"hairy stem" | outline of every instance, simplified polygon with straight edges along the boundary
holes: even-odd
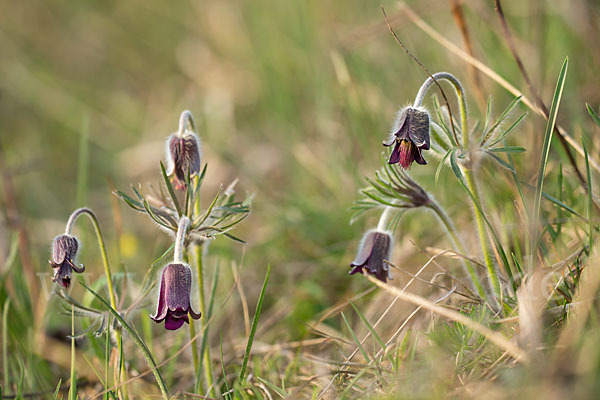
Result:
[[[463,256],[467,254],[463,243],[458,234],[454,225],[448,216],[440,206],[435,201],[431,201],[428,207],[435,213],[446,229],[449,235],[455,250]],[[481,298],[486,299],[487,295],[473,264],[468,259],[462,258],[463,264],[471,280],[473,287]]]
[[[429,77],[422,85],[418,92],[412,107],[420,107],[422,104],[426,93],[437,80],[447,80],[452,86],[456,94],[459,105],[461,121],[461,125],[463,141],[463,148],[467,150],[469,143],[467,113],[467,109],[464,89],[460,81],[452,74],[445,72],[438,72]]]
[[[500,300],[501,293],[501,289],[499,280],[495,265],[494,265],[490,250],[484,218],[479,208],[476,204],[473,204],[477,228],[485,263],[488,272],[488,276],[494,293]],[[473,171],[471,169],[463,168],[463,172],[465,176],[468,189],[470,190],[473,195],[473,201],[481,204],[481,199],[478,190]]]
[[[390,206],[386,206],[384,209],[383,213],[382,213],[378,222],[377,229],[379,231],[385,231],[387,228],[388,223],[392,212],[394,208]]]
[[[200,320],[205,336],[207,333],[206,325],[208,317],[204,291],[203,255],[204,243],[201,243],[195,246],[194,251],[195,260],[197,271],[198,294],[200,306],[201,319]],[[200,355],[203,364],[204,376],[207,387],[209,391],[209,396],[213,398],[217,398],[217,395],[214,383],[212,367],[212,360],[210,352],[210,345],[205,346],[204,354]],[[196,215],[200,215],[201,211],[200,206],[200,200],[199,196],[195,200],[194,211]],[[198,391],[201,387],[201,383],[199,378],[198,369],[196,369],[196,378],[197,376],[196,388]],[[198,353],[196,349],[194,353]],[[199,364],[196,368],[200,368]],[[195,177],[196,180],[200,178]],[[196,344],[193,345],[197,348]]]
[[[184,216],[182,216],[179,221],[177,233],[174,248],[174,263],[184,263],[183,256],[183,251],[185,244],[185,239],[188,228],[190,224],[190,219]]]
[[[113,284],[111,272],[105,244],[98,220],[94,212],[88,208],[84,207],[75,210],[68,219],[65,230],[65,234],[70,235],[77,218],[82,215],[87,215],[90,219],[94,227],[103,263],[104,272],[107,282],[111,307],[117,310],[117,305],[116,296]],[[118,346],[118,354],[119,360],[118,369],[122,368],[124,362],[121,356],[123,352],[122,334],[120,329],[115,330],[116,339]],[[126,371],[123,369],[121,374],[118,374],[119,379],[126,381]],[[123,398],[127,398],[127,389],[125,383],[122,387]]]

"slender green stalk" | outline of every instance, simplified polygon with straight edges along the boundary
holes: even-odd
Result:
[[[473,169],[462,166],[462,170],[466,178],[466,183],[473,196],[470,196],[473,203],[477,228],[484,258],[489,278],[494,292],[500,299],[501,291],[500,282],[498,276],[490,251],[484,217],[480,209],[476,203],[481,203]],[[469,145],[468,118],[465,94],[463,87],[459,80],[451,74],[445,72],[441,72],[433,75],[436,80],[445,80],[451,83],[456,94],[459,105],[462,133],[462,149],[463,153],[468,154],[469,150]],[[422,104],[425,94],[434,82],[433,78],[428,78],[421,87],[415,99],[414,105],[419,106]]]
[[[76,210],[72,213],[66,225],[65,233],[70,235],[75,222],[79,216],[84,214],[89,217],[94,227],[103,263],[105,277],[106,277],[110,300],[110,304],[113,309],[117,310],[117,305],[116,296],[113,284],[111,272],[105,244],[98,220],[94,212],[91,209],[83,207]],[[118,378],[126,381],[126,372],[122,367],[124,363],[122,356],[123,352],[122,335],[120,330],[116,328],[115,333],[118,346],[118,350],[119,358],[118,367],[122,372],[117,374]],[[127,389],[125,384],[122,387],[123,398],[127,398]],[[117,386],[121,382],[116,382]]]
[[[196,333],[195,324],[195,320],[190,317],[189,330],[191,342],[191,347],[193,363],[194,370],[197,376],[198,375],[199,367],[198,349],[197,344],[197,340],[195,339]],[[185,260],[189,265],[189,253],[186,248],[185,256]]]
[[[435,201],[431,201],[428,207],[435,213],[446,229],[456,251],[463,255],[467,254],[463,243],[454,225],[448,216],[440,206]],[[471,279],[473,285],[478,294],[482,298],[487,298],[487,295],[473,264],[468,260],[463,258],[463,263],[467,272]]]
[[[103,263],[105,276],[106,276],[109,293],[110,303],[113,308],[117,309],[116,297],[112,280],[112,277],[107,254],[105,244],[98,220],[94,212],[91,209],[83,207],[76,210],[70,216],[65,229],[65,234],[70,235],[74,224],[77,218],[81,215],[86,214],[90,219],[94,227]]]
[[[68,395],[69,400],[77,400],[77,388],[75,368],[76,360],[75,345],[74,322],[74,306],[75,305],[71,304],[71,361],[71,365],[70,380],[71,382]]]
[[[204,244],[200,244],[195,247],[194,252],[196,261],[198,289],[200,306],[201,317],[200,321],[204,329],[207,322],[207,311],[204,292],[203,256],[203,252]],[[216,389],[214,385],[212,366],[212,359],[210,353],[210,346],[206,346],[204,352],[201,356],[203,363],[205,379],[206,384],[209,390],[209,395],[216,398]],[[206,328],[204,334],[208,334]]]
[[[208,332],[206,326],[208,316],[207,313],[204,290],[203,256],[204,244],[197,244],[194,249],[194,254],[197,272],[198,294],[200,306],[201,317],[200,322],[206,336]],[[212,360],[210,352],[210,346],[206,346],[203,354],[200,355],[203,365],[204,373],[204,378],[211,397],[216,398],[217,394],[214,383],[212,367]],[[194,204],[194,214],[197,216],[201,214],[200,200],[200,196],[197,196]],[[196,364],[196,391],[200,390],[201,384],[200,374],[198,369],[200,366]],[[197,353],[197,344],[194,340],[194,352]],[[199,184],[198,177],[195,177],[195,186]]]
[[[485,263],[490,281],[494,294],[500,298],[501,292],[500,282],[498,276],[490,251],[484,218],[478,206],[474,203],[474,211],[477,229],[481,245]],[[466,180],[467,186],[473,195],[473,202],[481,203],[481,202],[473,171],[467,168],[463,168],[463,172]]]
[[[110,348],[110,331],[111,319],[109,315],[107,318],[106,340],[105,343],[105,384],[104,384],[106,392],[104,396],[104,399],[108,400],[110,397],[108,388],[110,387],[109,380],[110,373],[109,372]]]
[[[125,329],[143,354],[147,362],[155,377],[162,394],[164,400],[169,400],[168,390],[156,363],[156,362],[152,356],[151,352],[139,335],[135,329],[130,326],[123,318],[118,311],[111,307],[107,301],[86,285],[80,282],[82,286],[96,297],[108,310],[112,315],[120,324],[123,329]]]
[[[8,356],[8,330],[7,326],[8,322],[7,318],[8,312],[10,305],[11,300],[12,299],[8,298],[5,303],[3,308],[2,323],[2,356],[4,377],[3,387],[8,389],[9,379]]]
[[[189,328],[190,338],[192,338],[191,346],[192,352],[193,363],[194,371],[197,373],[199,366],[199,364],[197,342],[195,338],[196,334],[194,319],[190,319]]]

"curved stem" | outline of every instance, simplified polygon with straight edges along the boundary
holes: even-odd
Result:
[[[174,247],[174,263],[183,263],[184,261],[183,256],[183,252],[187,230],[190,224],[190,219],[184,216],[180,218]]]
[[[116,297],[112,280],[111,272],[105,244],[98,220],[95,214],[91,209],[85,207],[75,210],[70,216],[66,225],[65,234],[70,235],[74,225],[78,217],[85,214],[89,217],[94,227],[104,267],[104,271],[107,281],[107,285],[109,290],[109,294],[111,305],[114,309],[117,309]]]
[[[105,244],[98,220],[94,212],[90,208],[84,207],[75,210],[70,216],[67,222],[65,230],[65,234],[70,235],[74,225],[79,216],[83,215],[87,215],[90,219],[94,227],[103,263],[104,272],[107,282],[111,307],[117,311],[117,305],[116,296],[113,284],[111,272]],[[119,362],[118,368],[121,369],[124,364],[124,360],[121,358],[123,353],[122,335],[120,330],[118,328],[115,333],[118,346]],[[127,389],[124,384],[122,391],[125,398],[127,398]],[[123,368],[122,375],[126,373]],[[122,374],[118,374],[119,378]]]
[[[467,254],[463,243],[458,234],[454,225],[448,216],[440,206],[435,201],[431,200],[428,206],[435,213],[446,229],[449,235],[454,248],[459,253],[463,256]],[[471,279],[472,285],[480,297],[484,299],[488,297],[483,286],[479,279],[477,272],[473,264],[467,258],[462,258],[463,264],[467,272]]]
[[[466,103],[465,92],[461,83],[454,75],[446,72],[439,72],[434,74],[424,82],[416,96],[413,107],[420,107],[422,104],[426,93],[435,82],[437,80],[445,80],[451,83],[456,94],[459,105],[461,120],[461,126],[463,141],[463,148],[464,150],[468,149],[469,142],[467,114],[467,107]]]
[[[192,114],[189,110],[185,110],[181,113],[179,123],[179,128],[177,134],[178,137],[182,137],[183,133],[186,131],[191,130],[189,131],[195,132],[195,124],[194,119]]]

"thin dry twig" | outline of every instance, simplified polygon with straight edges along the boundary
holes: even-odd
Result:
[[[444,91],[441,86],[438,82],[429,71],[414,54],[412,54],[399,38],[391,26],[388,20],[385,10],[383,6],[381,6],[382,12],[387,26],[390,32],[393,36],[395,40],[400,46],[419,66],[433,81],[439,89],[447,107],[450,119],[450,124],[454,138],[457,143],[459,142],[455,129],[453,118],[453,114],[447,97]]]

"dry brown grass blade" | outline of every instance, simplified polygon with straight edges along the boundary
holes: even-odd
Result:
[[[485,64],[471,56],[448,40],[422,19],[408,6],[403,2],[398,2],[398,8],[405,13],[412,22],[424,32],[451,52],[473,66],[486,75],[515,96],[522,96],[521,101],[531,110],[545,118],[546,116],[541,108],[535,104],[517,88],[511,84]],[[585,157],[583,149],[568,133],[564,128],[557,124],[556,127],[559,133],[565,140],[580,156]],[[596,171],[600,172],[600,166],[595,160],[589,159],[590,164]]]
[[[469,55],[474,57],[474,52],[470,34],[462,8],[462,1],[458,0],[449,0],[450,8],[456,25],[460,31],[465,49]],[[475,88],[476,98],[481,109],[485,109],[486,104],[486,100],[480,76],[478,71],[474,66],[470,65],[469,74]]]
[[[517,361],[528,362],[527,354],[518,346],[507,339],[502,335],[476,322],[462,314],[453,310],[439,306],[424,298],[411,293],[405,292],[395,287],[380,281],[368,275],[365,277],[374,284],[403,300],[422,307],[436,314],[464,325],[480,334],[509,354]]]

